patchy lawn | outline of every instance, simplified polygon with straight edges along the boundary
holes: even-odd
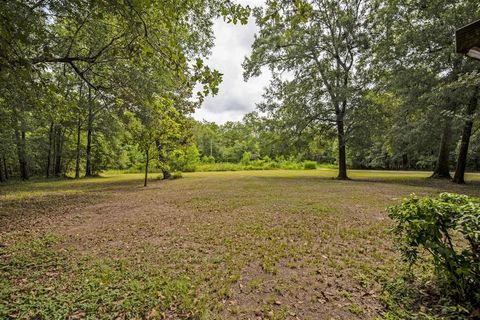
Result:
[[[381,285],[401,272],[402,265],[393,249],[385,207],[412,193],[431,194],[447,191],[480,196],[480,175],[470,175],[471,184],[464,186],[426,179],[428,173],[364,171],[351,171],[352,181],[334,181],[335,170],[322,169],[313,171],[261,171],[184,174],[184,179],[163,182],[152,180],[148,188],[142,188],[142,175],[129,174],[77,180],[37,181],[0,186],[0,318],[129,319],[133,318],[268,319],[359,319],[382,318],[386,316],[386,297]]]

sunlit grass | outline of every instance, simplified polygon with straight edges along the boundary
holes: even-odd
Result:
[[[129,185],[140,185],[143,181],[144,177],[144,173],[126,173],[112,170],[101,174],[97,177],[74,179],[35,179],[23,182],[15,181],[0,186],[0,199],[7,200],[21,199],[28,197],[37,197],[46,196],[52,194],[73,194],[82,192],[99,190],[106,187],[117,185],[125,183]],[[415,171],[392,171],[370,170],[349,170],[349,177],[354,180],[388,180],[397,181],[401,180],[410,181],[426,179],[430,177],[431,172]],[[319,168],[316,170],[270,170],[260,171],[262,176],[268,177],[291,178],[305,177],[324,178],[330,178],[334,179],[337,175],[337,170],[329,168]],[[184,173],[183,177],[187,178],[215,176],[224,178],[233,177],[240,177],[242,176],[249,177],[257,175],[259,171],[252,170],[246,171],[237,170],[239,171],[223,171]],[[480,173],[466,173],[466,181],[476,182],[480,181]],[[149,177],[150,180],[155,180],[158,174],[152,172]]]

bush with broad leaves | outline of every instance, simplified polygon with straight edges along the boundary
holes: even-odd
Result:
[[[393,231],[396,237],[396,241],[405,260],[412,266],[419,262],[421,252],[425,252],[432,257],[435,272],[445,294],[450,296],[456,300],[470,303],[477,310],[480,306],[480,199],[451,193],[443,193],[436,197],[425,197],[421,198],[413,195],[403,200],[400,205],[394,206],[388,208],[389,215],[396,223]]]

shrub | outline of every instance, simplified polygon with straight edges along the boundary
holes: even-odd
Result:
[[[221,163],[207,164],[202,164],[196,167],[196,171],[201,172],[224,171],[236,171],[243,170],[243,169],[242,165],[236,163],[232,163],[220,162]]]
[[[181,171],[175,171],[177,172],[173,172],[170,177],[169,179],[173,180],[182,178],[183,176]]]
[[[215,158],[213,156],[209,156],[205,155],[201,158],[201,162],[204,163],[215,163]]]
[[[388,207],[389,216],[397,222],[393,230],[396,237],[396,242],[403,256],[411,267],[419,262],[421,249],[431,256],[435,273],[445,294],[458,301],[470,303],[472,307],[478,308],[480,304],[480,199],[457,194],[443,193],[436,197],[429,197],[419,198],[415,195],[403,200],[400,205]]]
[[[313,170],[317,168],[317,163],[314,161],[305,161],[304,164],[304,169],[307,170]]]
[[[251,157],[251,153],[249,152],[244,152],[242,156],[241,163],[242,165],[246,165],[250,164]]]

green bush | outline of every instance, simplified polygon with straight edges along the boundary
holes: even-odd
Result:
[[[394,206],[388,208],[389,215],[396,223],[393,231],[396,237],[396,242],[403,256],[411,267],[419,262],[423,252],[430,256],[438,282],[445,295],[450,297],[458,302],[464,302],[475,308],[480,307],[480,199],[451,193],[443,193],[436,197],[429,197],[419,198],[414,195],[403,200],[400,205]]]
[[[304,169],[307,170],[315,170],[317,167],[317,163],[314,161],[305,161],[304,164]]]
[[[277,169],[288,170],[299,170],[304,169],[304,163],[300,163],[286,160],[281,161],[273,160],[267,161],[264,157],[264,159],[251,160],[247,165],[240,163],[219,162],[217,163],[201,163],[196,166],[195,170],[199,172],[220,171],[232,171],[255,170],[273,170]],[[314,161],[313,163],[317,165]]]
[[[181,171],[175,171],[177,172],[173,172],[170,177],[170,179],[172,179],[173,180],[182,178],[183,176]]]
[[[205,164],[201,164],[196,167],[196,171],[201,172],[225,171],[237,171],[244,170],[242,165],[236,163],[232,163],[220,162],[221,163]]]
[[[250,163],[251,157],[251,153],[249,152],[244,152],[242,156],[241,163],[243,165],[249,165]]]
[[[213,156],[209,156],[205,155],[201,158],[201,162],[204,163],[215,163],[215,158]]]

